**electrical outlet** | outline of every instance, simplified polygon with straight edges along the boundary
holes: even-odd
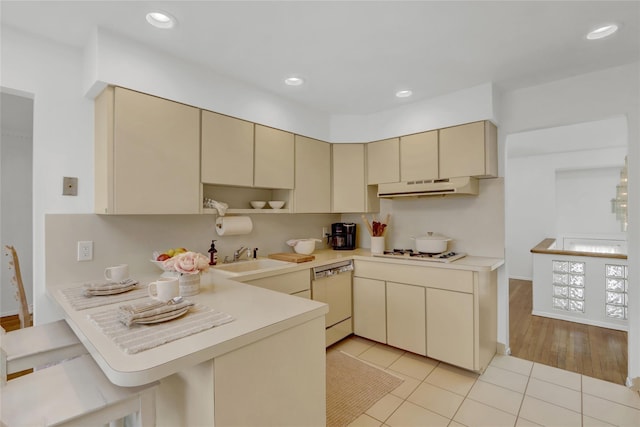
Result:
[[[89,261],[93,260],[93,241],[77,241],[77,261]]]
[[[328,228],[329,227],[322,227],[322,237],[323,239],[329,235]]]

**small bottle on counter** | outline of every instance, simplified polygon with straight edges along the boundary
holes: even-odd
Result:
[[[215,248],[215,244],[216,240],[212,240],[211,246],[209,250],[208,251],[210,255],[210,260],[209,265],[216,265],[217,263],[217,249]]]
[[[252,258],[255,259],[257,259],[257,256],[258,248],[253,248],[252,254]]]

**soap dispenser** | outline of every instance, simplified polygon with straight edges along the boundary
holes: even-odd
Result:
[[[216,240],[212,240],[211,246],[209,250],[208,251],[210,255],[210,260],[209,265],[216,265],[217,263],[217,249],[215,248],[215,244]]]

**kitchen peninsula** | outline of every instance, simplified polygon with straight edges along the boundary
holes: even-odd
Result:
[[[213,272],[210,283],[202,286],[202,291],[188,300],[231,315],[234,321],[134,354],[127,354],[93,323],[89,316],[107,310],[117,310],[120,302],[77,311],[62,293],[62,289],[80,286],[80,282],[48,284],[47,291],[63,310],[65,318],[107,376],[116,385],[131,386],[161,380],[156,398],[158,425],[325,425],[325,365],[324,320],[328,306],[317,302],[270,291],[233,281]],[[140,278],[141,283],[147,283],[157,277]]]

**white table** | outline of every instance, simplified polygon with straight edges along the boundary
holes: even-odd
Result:
[[[326,304],[274,292],[233,281],[216,274],[211,285],[203,286],[201,293],[188,299],[234,316],[235,321],[135,354],[126,354],[88,319],[88,314],[112,307],[116,309],[121,303],[77,311],[67,302],[60,289],[81,284],[47,284],[48,292],[63,310],[66,320],[110,380],[116,385],[133,386],[161,380],[158,396],[158,425],[325,425],[325,339],[324,316],[328,310]],[[147,283],[154,278],[142,278],[141,283]]]

